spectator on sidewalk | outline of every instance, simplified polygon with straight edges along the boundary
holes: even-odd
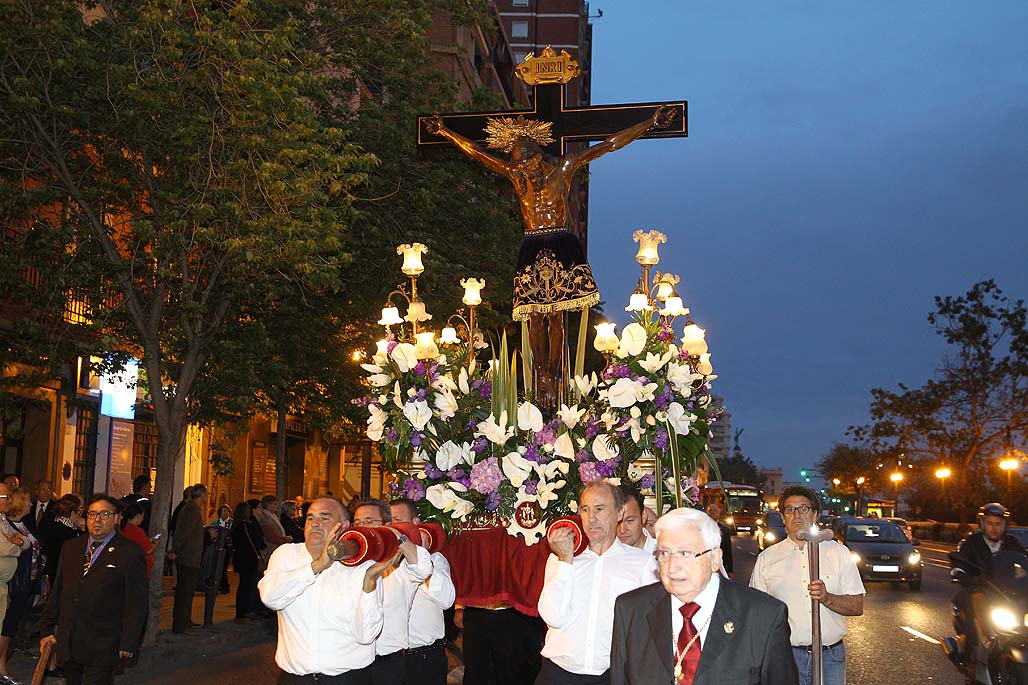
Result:
[[[249,502],[240,502],[235,507],[231,532],[233,566],[239,577],[236,595],[236,622],[243,623],[258,617],[259,606],[258,582],[261,578],[265,547],[264,539],[259,527],[251,514]]]
[[[720,504],[713,502],[706,507],[706,512],[710,518],[717,522],[721,536],[722,563],[723,567],[729,578],[734,580],[734,565],[731,538],[731,530],[725,525],[721,521],[722,510]]]
[[[76,495],[70,493],[63,496],[54,503],[54,520],[38,531],[38,539],[40,539],[45,559],[45,575],[51,588],[53,587],[63,545],[69,540],[82,535],[84,531],[84,520],[82,516],[82,500]]]
[[[111,496],[100,494],[92,497],[87,510],[88,534],[69,541],[62,556],[55,583],[39,625],[41,650],[54,642],[58,665],[64,668],[67,685],[109,685],[113,683],[115,667],[138,652],[147,614],[147,588],[144,553],[138,546],[118,533],[118,504]]]
[[[151,488],[151,483],[149,475],[144,475],[136,476],[133,480],[133,492],[123,497],[122,502],[129,504],[135,503],[139,505],[144,515],[140,526],[145,533],[149,535],[150,522],[151,516],[151,504],[150,500]]]
[[[233,526],[232,509],[226,504],[222,504],[219,509],[218,515],[212,519],[210,526],[215,526],[225,529],[224,534],[228,535],[226,542],[225,557],[225,561],[222,568],[222,574],[219,590],[220,594],[230,594],[230,585],[228,577],[228,573],[229,561],[232,557],[233,551],[233,540],[231,534],[231,530]]]
[[[299,511],[295,502],[291,500],[285,500],[280,507],[280,514],[279,518],[286,536],[290,538],[295,542],[304,542],[303,524],[296,515]]]
[[[121,516],[123,523],[121,531],[123,536],[140,546],[145,555],[147,578],[151,575],[153,564],[152,552],[153,545],[141,525],[144,518],[144,511],[139,502],[134,502],[125,506]]]
[[[5,584],[7,592],[7,607],[2,619],[2,630],[0,630],[0,683],[8,682],[3,679],[8,678],[8,660],[12,640],[17,634],[20,623],[30,603],[30,597],[39,578],[39,545],[28,529],[23,520],[31,511],[31,496],[28,488],[21,487],[12,492],[6,502],[6,523],[2,525],[4,542],[17,547],[21,551],[16,558],[14,573]],[[5,568],[9,564],[6,557],[2,563]]]
[[[293,539],[285,531],[279,516],[279,501],[272,495],[267,495],[261,499],[261,507],[256,516],[261,528],[266,544],[269,558],[280,545],[293,542]]]
[[[42,479],[37,481],[35,493],[37,498],[32,504],[32,508],[30,512],[23,520],[32,534],[38,538],[37,533],[54,520],[53,493],[52,483],[48,480]]]
[[[181,634],[189,633],[194,625],[191,618],[194,592],[199,581],[205,534],[203,520],[209,498],[209,493],[206,485],[198,484],[189,489],[189,499],[180,511],[176,525],[176,531],[173,541],[173,550],[176,572],[172,632]]]

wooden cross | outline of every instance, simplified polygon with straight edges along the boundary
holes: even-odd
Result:
[[[518,65],[518,76],[533,86],[532,109],[466,113],[448,113],[439,115],[448,128],[470,140],[480,143],[486,140],[484,129],[489,118],[502,116],[509,117],[523,116],[530,119],[552,123],[551,134],[555,141],[543,149],[549,154],[563,156],[569,142],[585,142],[602,140],[617,132],[650,118],[658,107],[666,104],[677,111],[668,128],[649,131],[641,138],[667,138],[687,136],[687,101],[604,105],[569,108],[566,104],[566,84],[577,72],[560,80],[535,80],[526,75],[525,65]],[[422,149],[437,145],[451,145],[444,137],[428,133],[427,122],[433,115],[419,115],[417,146]],[[556,56],[548,47],[539,58],[528,58],[526,64],[553,65],[564,58],[565,70],[571,64],[576,71],[578,67],[566,55]]]

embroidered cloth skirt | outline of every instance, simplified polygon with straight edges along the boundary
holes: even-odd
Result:
[[[551,228],[526,231],[519,253],[514,280],[513,305],[513,317],[515,321],[524,321],[531,315],[579,309],[598,303],[600,298],[598,289],[578,239],[564,228]]]

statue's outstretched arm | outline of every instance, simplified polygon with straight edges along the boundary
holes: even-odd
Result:
[[[666,128],[677,114],[677,110],[667,105],[660,105],[651,117],[635,125],[622,130],[610,136],[602,142],[589,147],[575,155],[573,159],[574,166],[578,167],[587,164],[603,155],[624,147],[654,128]]]
[[[428,132],[445,138],[452,142],[456,147],[469,157],[478,161],[494,171],[509,176],[511,172],[511,168],[505,161],[489,154],[470,140],[448,129],[442,121],[441,117],[437,115],[428,120],[427,127]]]

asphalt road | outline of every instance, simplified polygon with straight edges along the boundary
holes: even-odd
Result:
[[[924,584],[921,592],[913,592],[904,585],[896,587],[881,583],[867,583],[864,616],[849,619],[848,652],[848,682],[857,685],[885,685],[931,683],[960,685],[963,681],[941,651],[936,641],[951,633],[949,600],[955,591],[949,580],[946,552],[953,548],[938,543],[924,542],[920,548],[925,564]],[[146,681],[150,685],[179,685],[184,682],[194,685],[259,685],[274,683],[277,671],[273,660],[274,644],[262,644],[219,657],[207,659],[160,678]],[[747,582],[756,556],[756,543],[748,536],[733,538],[735,566],[738,582]],[[459,668],[451,674],[451,683],[460,683]]]

